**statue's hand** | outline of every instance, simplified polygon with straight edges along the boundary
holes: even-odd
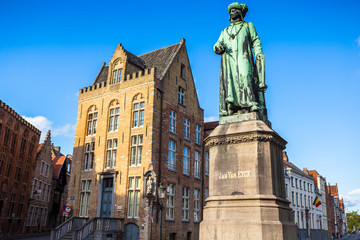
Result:
[[[266,84],[261,84],[263,83],[259,84],[259,90],[265,92],[268,87]]]
[[[256,57],[257,60],[259,60],[265,57],[264,56],[263,54],[258,54]]]
[[[215,46],[215,51],[214,52],[218,55],[220,55],[224,53],[225,52],[225,48],[221,45],[217,46],[219,47]]]

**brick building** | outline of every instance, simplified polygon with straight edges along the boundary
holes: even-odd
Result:
[[[67,203],[68,196],[68,192],[70,176],[72,157],[71,155],[63,155],[60,151],[61,147],[54,147],[52,144],[51,149],[52,164],[53,168],[50,198],[51,203],[49,215],[49,226],[54,227],[58,225],[63,222],[64,222],[65,218],[63,211],[61,209],[62,206]]]
[[[346,226],[347,226],[346,217],[345,206],[343,202],[343,199],[340,199],[337,184],[333,185],[328,184],[330,185],[327,186],[328,193],[333,200],[334,214],[334,227],[334,231],[336,235],[340,233],[344,235],[347,231]]]
[[[328,185],[326,188],[326,192],[327,210],[328,228],[329,237],[331,237],[336,233],[335,224],[335,201],[334,197],[331,192],[330,184],[328,184]]]
[[[159,202],[165,208],[162,212],[162,239],[197,239],[202,214],[205,180],[203,141],[203,112],[199,104],[184,39],[181,42],[143,55],[137,56],[124,49],[120,43],[116,49],[108,65],[104,64],[92,85],[80,90],[76,132],[75,137],[72,173],[69,191],[69,204],[74,208],[73,216],[88,217],[108,217],[125,219],[126,234],[130,233],[144,240],[151,234],[152,239],[159,238],[160,213]],[[167,187],[165,199],[159,200],[157,192],[160,185]],[[149,208],[148,196],[151,200]]]
[[[40,136],[40,131],[25,120],[5,103],[0,100],[0,237],[14,235],[19,235],[23,233],[27,216],[27,211],[30,201],[30,196],[31,182],[33,171],[33,166],[36,160],[36,149],[38,148]]]
[[[30,193],[30,198],[27,218],[26,227],[26,233],[32,233],[36,232],[49,231],[50,229],[48,225],[49,212],[51,208],[50,200],[53,171],[51,151],[51,134],[49,130],[43,143],[39,144],[37,150],[36,161],[34,165],[34,169],[32,181],[32,185]]]

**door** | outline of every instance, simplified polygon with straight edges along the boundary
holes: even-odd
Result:
[[[125,226],[125,240],[139,240],[139,229],[137,225],[132,223],[130,223]]]
[[[100,216],[103,217],[111,217],[112,203],[113,185],[113,178],[103,178],[102,196],[101,203],[101,211]]]

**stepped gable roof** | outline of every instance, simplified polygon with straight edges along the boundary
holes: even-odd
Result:
[[[336,196],[338,196],[338,190],[337,185],[332,185],[334,186],[329,185],[331,186],[328,186],[328,189],[331,194],[331,195]]]
[[[107,80],[108,72],[108,68],[110,67],[106,66],[105,67],[105,62],[104,62],[93,84],[94,85],[101,82],[106,82]]]
[[[167,70],[173,61],[180,48],[184,44],[181,42],[176,44],[163,48],[138,56],[137,56],[130,52],[124,49],[129,61],[134,64],[144,69],[148,69],[156,67],[156,77],[161,80],[164,76]],[[106,66],[104,62],[98,74],[93,83],[93,85],[102,82],[106,82],[108,76],[109,66]]]
[[[182,42],[176,44],[147,53],[139,56],[144,61],[147,69],[148,68],[156,67],[156,77],[161,80],[164,76],[166,72],[175,58],[180,48],[183,44]]]

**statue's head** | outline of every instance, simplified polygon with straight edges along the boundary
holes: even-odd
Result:
[[[244,20],[242,19],[245,18],[245,16],[248,10],[248,8],[246,4],[240,4],[237,2],[233,2],[235,3],[231,3],[228,7],[229,16],[229,20],[232,22],[240,20]]]

